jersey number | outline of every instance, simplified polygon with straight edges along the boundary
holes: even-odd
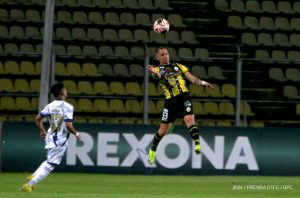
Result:
[[[56,114],[52,113],[51,116],[51,127],[54,133],[55,132],[60,131],[61,129],[62,119],[62,115],[60,114]]]

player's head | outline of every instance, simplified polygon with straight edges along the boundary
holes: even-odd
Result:
[[[51,88],[51,93],[55,96],[53,97],[58,98],[62,96],[65,98],[68,96],[66,88],[65,88],[63,83],[55,83],[57,84],[53,84]]]
[[[156,49],[156,56],[157,62],[158,60],[161,65],[169,64],[170,60],[168,49],[165,47],[160,47]]]

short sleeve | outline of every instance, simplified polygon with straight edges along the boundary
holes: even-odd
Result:
[[[177,63],[177,66],[180,68],[183,73],[185,73],[189,71],[189,68],[187,66]]]
[[[70,105],[65,105],[64,110],[64,121],[68,122],[72,122],[73,121],[73,117],[74,107]]]
[[[49,109],[48,105],[46,106],[45,106],[43,110],[40,112],[40,116],[43,117],[45,117],[49,115]]]

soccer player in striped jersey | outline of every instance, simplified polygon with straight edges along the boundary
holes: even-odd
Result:
[[[186,78],[192,83],[196,85],[203,86],[210,88],[214,88],[211,84],[205,81],[201,80],[197,77],[191,74],[188,68],[182,64],[176,63],[171,63],[168,50],[164,47],[161,47],[156,50],[156,58],[159,62],[159,66],[155,66],[149,65],[147,68],[154,78],[159,79],[160,86],[162,87],[164,93],[165,99],[164,109],[163,109],[160,127],[154,136],[148,155],[148,160],[150,164],[153,164],[155,160],[156,152],[157,147],[162,138],[167,134],[173,123],[178,116],[181,116],[183,119],[195,144],[195,149],[196,154],[201,154],[201,149],[199,135],[199,130],[195,123],[195,117],[193,111],[193,107],[191,102],[189,99],[189,92],[188,88],[186,84]]]
[[[32,192],[36,184],[45,178],[48,174],[52,172],[56,166],[60,164],[68,145],[68,140],[70,133],[74,134],[79,141],[80,139],[80,135],[75,129],[72,123],[73,121],[73,113],[74,109],[73,106],[65,101],[68,95],[67,91],[62,83],[55,83],[51,88],[51,93],[55,96],[55,100],[47,105],[46,106],[35,119],[37,128],[39,129],[41,138],[45,138],[45,148],[47,151],[47,158],[33,174],[27,177],[28,182],[24,184],[21,188],[22,191],[27,192]],[[43,124],[43,117],[47,117],[50,124],[50,128],[46,131]]]

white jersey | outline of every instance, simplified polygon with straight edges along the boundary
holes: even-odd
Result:
[[[70,104],[62,100],[54,100],[54,101],[48,104],[39,114],[43,117],[48,117],[49,122],[50,126],[47,132],[47,134],[45,140],[46,145],[45,146],[46,149],[53,148],[59,146],[61,146],[67,144],[67,142],[69,135],[70,134],[65,125],[65,122],[72,122],[73,120],[73,115],[74,107]]]

